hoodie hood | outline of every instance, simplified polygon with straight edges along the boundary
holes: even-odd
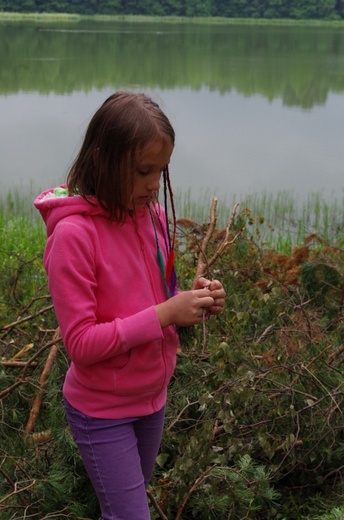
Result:
[[[34,201],[34,205],[40,213],[46,225],[48,238],[52,234],[58,222],[66,217],[73,215],[87,215],[91,216],[98,215],[108,217],[108,213],[99,205],[95,198],[90,198],[89,202],[79,195],[69,196],[66,185],[65,184],[52,188],[41,193]]]

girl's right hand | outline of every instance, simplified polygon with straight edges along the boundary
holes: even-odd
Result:
[[[201,289],[196,289],[179,293],[179,294],[156,306],[156,311],[162,328],[166,327],[173,324],[177,326],[188,326],[201,323],[204,315],[204,310],[214,305],[214,300],[210,295],[210,291],[206,287]]]

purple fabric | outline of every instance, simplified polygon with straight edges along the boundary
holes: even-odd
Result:
[[[99,501],[103,520],[150,520],[150,514],[147,499],[146,490],[152,474],[162,435],[165,409],[144,417],[120,419],[99,419],[88,416],[75,409],[65,399],[65,408],[72,435],[79,449],[82,459]]]

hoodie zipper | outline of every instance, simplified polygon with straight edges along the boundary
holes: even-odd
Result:
[[[146,251],[146,245],[141,235],[137,224],[133,221],[134,230],[139,242],[139,246],[142,252],[142,256],[145,267],[146,274],[151,288],[154,300],[157,305],[158,299],[155,289],[154,281],[149,265],[147,258]],[[164,368],[163,381],[162,386],[161,384],[160,390],[162,390],[166,381],[166,372],[167,374],[166,366],[165,343],[165,339],[163,336],[162,343],[162,359]]]

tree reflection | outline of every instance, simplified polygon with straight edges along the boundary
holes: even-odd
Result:
[[[88,91],[93,88],[140,86],[163,89],[184,88],[198,90],[204,87],[224,93],[234,89],[239,93],[249,96],[259,94],[271,100],[279,98],[287,105],[308,108],[325,103],[329,91],[342,92],[344,88],[344,77],[342,65],[344,54],[344,34],[335,28],[259,26],[244,26],[201,24],[115,23],[82,21],[56,24],[14,23],[0,25],[2,35],[0,46],[0,94],[7,94],[22,91],[36,91],[40,93],[69,93],[73,91]]]

